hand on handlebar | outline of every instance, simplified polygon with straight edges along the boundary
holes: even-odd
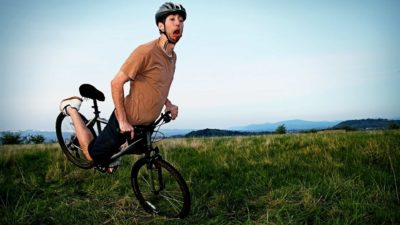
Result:
[[[132,125],[127,122],[120,122],[119,125],[119,132],[122,133],[130,133],[130,136],[132,140],[134,137],[134,129]]]
[[[178,114],[178,106],[172,104],[170,105],[167,107],[166,106],[165,112],[170,112],[172,120],[175,120],[177,118]]]

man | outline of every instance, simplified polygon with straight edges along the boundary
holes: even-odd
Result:
[[[133,140],[134,132],[133,126],[138,125],[148,125],[155,121],[165,105],[165,111],[170,111],[173,120],[178,116],[178,107],[167,98],[175,70],[176,55],[173,49],[182,36],[186,15],[186,11],[182,5],[168,2],[160,7],[155,16],[156,21],[160,34],[159,38],[148,43],[142,45],[135,49],[122,66],[120,70],[111,82],[111,89],[115,110],[110,117],[108,124],[95,140],[94,137],[83,121],[78,112],[82,101],[80,97],[73,97],[63,100],[60,105],[60,110],[71,117],[76,130],[76,135],[86,158],[89,160],[93,160],[98,164],[103,165],[108,164],[109,159],[114,152],[126,141],[126,135],[123,133],[130,133],[130,136]],[[128,80],[130,84],[129,94],[125,97],[123,86]]]

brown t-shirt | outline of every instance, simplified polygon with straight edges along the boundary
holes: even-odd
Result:
[[[176,56],[174,51],[172,57],[169,57],[158,45],[158,39],[155,40],[140,46],[134,50],[122,66],[121,71],[131,78],[129,94],[126,96],[124,101],[128,122],[133,125],[148,125],[155,121],[160,114],[168,96],[169,91],[173,78],[175,70]]]

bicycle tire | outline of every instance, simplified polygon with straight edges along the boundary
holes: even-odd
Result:
[[[189,214],[190,208],[190,193],[187,185],[185,181],[178,171],[171,165],[167,162],[161,159],[142,158],[133,165],[131,173],[131,184],[134,191],[135,195],[143,209],[149,213],[170,218],[184,218]],[[151,180],[156,181],[159,190],[155,191],[151,191]],[[151,174],[156,172],[156,178],[150,179]],[[159,183],[162,183],[166,186],[161,190]],[[160,182],[160,173],[163,180]]]
[[[83,169],[89,169],[94,167],[93,161],[88,161],[83,154],[82,150],[77,139],[75,135],[75,130],[71,120],[69,116],[66,116],[61,112],[56,119],[56,133],[58,141],[60,145],[61,149],[68,160],[77,166]],[[92,134],[96,137],[96,134],[93,127],[88,127]],[[86,125],[88,120],[81,114],[80,114]]]

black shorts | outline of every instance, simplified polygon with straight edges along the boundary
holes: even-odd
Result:
[[[106,126],[100,134],[90,143],[88,147],[89,153],[92,158],[96,164],[99,164],[103,166],[107,166],[112,155],[119,151],[120,146],[127,141],[125,134],[118,133],[119,124],[116,118],[115,113],[115,109],[110,117],[108,122]]]

